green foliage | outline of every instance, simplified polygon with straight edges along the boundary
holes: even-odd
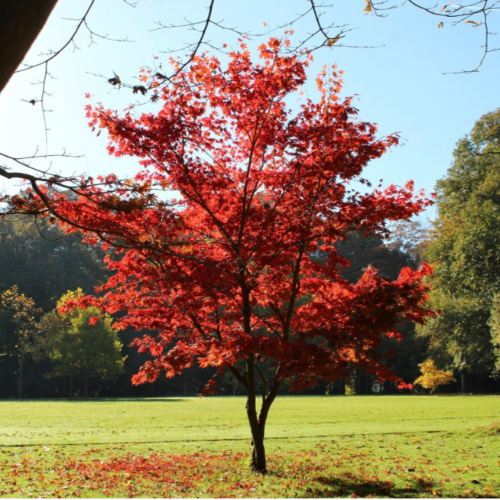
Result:
[[[448,295],[436,286],[431,292],[431,306],[440,312],[439,316],[430,320],[427,324],[419,329],[421,333],[429,337],[429,354],[437,360],[440,365],[450,366],[459,371],[465,371],[472,373],[491,372],[494,363],[494,359],[488,322],[490,315],[490,311],[485,299],[478,299],[469,295],[455,296]]]
[[[433,357],[449,361],[450,365],[462,371],[490,374],[494,371],[494,353],[491,341],[489,321],[495,295],[500,292],[500,109],[482,116],[475,126],[470,135],[459,141],[454,153],[454,161],[446,177],[437,183],[439,216],[435,226],[434,237],[425,254],[425,258],[434,268],[434,274],[430,279],[431,291],[431,305],[442,312],[441,316],[431,320],[421,329],[421,333],[429,338]]]
[[[67,292],[57,303],[57,309],[44,315],[39,324],[40,333],[36,341],[39,351],[38,357],[47,356],[52,362],[54,367],[50,375],[57,376],[82,377],[87,383],[89,379],[106,379],[122,373],[124,360],[121,355],[122,345],[118,338],[117,331],[113,328],[112,319],[109,315],[102,316],[97,308],[90,307],[86,309],[77,307],[66,313],[62,313],[58,310],[67,306],[68,302],[77,300],[82,296],[82,292],[79,288],[76,292]]]
[[[496,368],[499,373],[500,371],[500,293],[494,295],[494,297],[491,309],[491,315],[488,322],[488,326],[490,327],[491,340],[493,344],[496,363]]]
[[[4,318],[0,318],[4,324],[7,315],[7,325],[10,320],[14,343],[12,349],[8,350],[5,337],[1,336],[2,342],[2,355],[18,356],[17,371],[18,398],[22,400],[24,389],[24,366],[27,357],[33,353],[34,347],[34,338],[37,331],[36,319],[41,312],[36,306],[33,299],[19,292],[18,288],[15,284],[14,286],[0,294],[0,312],[3,312]]]
[[[15,326],[15,332],[17,340],[16,348],[22,351],[26,352],[31,344],[33,336],[37,330],[36,323],[37,316],[40,314],[40,310],[36,307],[33,299],[19,292],[18,286],[14,286],[0,294],[0,310],[10,316],[12,322]]]

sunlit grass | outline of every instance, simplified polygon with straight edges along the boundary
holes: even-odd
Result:
[[[192,398],[72,402],[56,401],[0,402],[0,461],[0,496],[28,497],[33,496],[107,496],[268,497],[373,496],[500,497],[500,436],[498,432],[500,397],[373,396],[367,397],[280,397],[271,411],[266,440],[270,473],[263,477],[249,472],[250,439],[243,398]]]

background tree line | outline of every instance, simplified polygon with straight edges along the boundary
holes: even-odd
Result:
[[[37,221],[27,216],[8,216],[0,223],[0,294],[12,293],[12,287],[16,287],[18,295],[29,301],[30,324],[33,330],[22,339],[11,307],[0,308],[0,397],[60,397],[93,395],[117,396],[169,395],[178,394],[195,395],[203,388],[211,373],[193,368],[181,376],[135,387],[129,381],[144,361],[144,355],[138,354],[136,349],[127,347],[138,333],[131,331],[120,332],[120,359],[124,358],[123,369],[105,369],[104,365],[116,363],[117,357],[111,348],[107,355],[111,363],[106,363],[104,358],[92,360],[88,367],[74,369],[79,355],[83,360],[86,350],[90,353],[105,350],[105,344],[98,344],[99,335],[107,337],[102,328],[94,335],[90,327],[85,334],[90,338],[86,344],[77,346],[69,334],[65,342],[61,332],[70,330],[75,318],[64,319],[55,306],[61,306],[75,294],[67,291],[80,289],[85,293],[91,293],[109,275],[103,261],[104,254],[100,248],[81,244],[78,235],[66,235],[55,225],[50,225],[44,220]],[[403,266],[417,267],[419,257],[414,257],[397,238],[389,244],[385,244],[377,237],[365,237],[359,233],[352,233],[348,239],[339,243],[342,254],[351,261],[351,266],[344,269],[344,277],[350,281],[356,281],[367,266],[372,265],[385,277],[395,279]],[[404,380],[412,380],[418,376],[418,365],[425,357],[424,342],[415,336],[414,327],[405,324],[405,340],[394,344],[395,354],[392,363]],[[357,392],[371,393],[373,377],[358,374],[356,378]],[[236,394],[239,390],[228,376],[221,384],[223,394]],[[339,384],[333,388],[318,387],[314,392],[344,393],[344,384]],[[77,319],[83,327],[93,315],[91,311],[84,315],[80,314]],[[20,380],[21,357],[23,376]],[[418,224],[408,230],[417,231]]]

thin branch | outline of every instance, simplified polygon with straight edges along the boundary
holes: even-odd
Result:
[[[444,19],[450,19],[452,27],[463,23],[468,24],[476,28],[481,26],[484,31],[484,42],[482,54],[476,67],[472,69],[465,69],[453,72],[447,72],[443,74],[466,74],[478,72],[487,57],[488,53],[496,51],[500,49],[490,47],[490,36],[495,34],[489,31],[488,22],[488,15],[500,9],[500,1],[481,0],[476,2],[470,2],[462,4],[447,4],[438,10],[438,4],[428,7],[414,0],[407,0],[410,5],[430,15]],[[481,21],[474,20],[474,17],[480,17]],[[443,23],[439,23],[439,27],[443,27]],[[372,6],[376,10],[376,6]]]
[[[165,83],[170,82],[178,75],[193,61],[201,46],[203,42],[209,26],[211,21],[213,10],[215,4],[215,0],[211,0],[208,9],[208,14],[206,19],[204,23],[203,29],[201,30],[201,34],[191,54],[183,64],[170,76],[164,78],[160,83],[160,85],[164,85]]]
[[[319,30],[324,36],[327,40],[330,39],[329,35],[326,33],[324,29],[320,20],[320,15],[317,10],[314,0],[309,0],[311,5],[311,8]]]

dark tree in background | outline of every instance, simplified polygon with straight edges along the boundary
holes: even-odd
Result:
[[[95,286],[106,279],[107,271],[103,263],[104,252],[99,248],[82,245],[80,235],[66,235],[55,225],[51,225],[47,219],[37,219],[27,216],[7,216],[0,221],[0,289],[6,289],[17,284],[20,291],[34,300],[38,307],[45,311],[54,308],[57,300],[67,291],[81,288],[87,293],[91,293]]]
[[[33,299],[20,293],[17,286],[13,286],[0,294],[0,320],[4,324],[9,325],[13,334],[14,344],[11,354],[18,360],[17,365],[17,375],[18,397],[20,401],[23,399],[24,391],[24,381],[25,365],[28,358],[33,353],[34,340],[38,332],[37,321],[40,312],[36,307]],[[1,354],[7,354],[0,351]]]
[[[338,253],[350,260],[350,266],[341,270],[342,276],[352,283],[356,282],[367,267],[372,266],[386,279],[396,279],[400,272],[405,267],[418,268],[421,263],[419,256],[419,250],[425,243],[425,230],[418,221],[409,221],[393,225],[391,236],[387,242],[376,236],[366,236],[359,232],[351,232],[346,239],[337,243]],[[427,348],[425,340],[416,335],[414,323],[407,322],[399,326],[404,339],[398,341],[391,339],[384,339],[382,349],[393,351],[393,356],[389,358],[388,364],[394,372],[400,374],[407,380],[413,380],[420,374],[418,364],[425,360]],[[353,374],[350,382],[357,394],[372,394],[374,378],[369,374],[360,371]],[[381,391],[392,393],[400,393],[393,383],[386,382]],[[329,392],[344,393],[344,386],[340,384],[337,389]]]
[[[68,235],[62,232],[57,225],[49,225],[47,219],[35,219],[28,216],[6,216],[0,223],[0,296],[16,286],[19,293],[32,300],[36,309],[41,308],[40,314],[35,317],[37,321],[42,313],[57,314],[54,310],[60,297],[70,290],[82,288],[85,293],[90,293],[110,275],[103,263],[104,252],[96,247],[84,246],[78,234]],[[123,373],[111,379],[93,380],[90,393],[108,396],[138,396],[195,395],[199,394],[212,374],[193,367],[180,379],[161,379],[155,384],[133,387],[130,380],[147,358],[128,346],[138,334],[133,330],[120,331],[120,339],[124,346],[122,355],[126,357]],[[29,344],[23,363],[23,395],[28,398],[51,397],[69,397],[69,375],[56,376],[58,369],[48,356],[44,356],[39,346],[32,350],[32,336],[25,339]],[[19,398],[21,356],[18,334],[12,311],[0,308],[0,398]],[[84,380],[76,375],[73,379],[74,396],[84,396]]]
[[[45,312],[52,310],[60,296],[69,290],[81,287],[89,294],[108,274],[102,263],[103,252],[97,248],[82,246],[79,235],[65,235],[57,226],[49,225],[48,220],[37,220],[28,216],[6,216],[0,222],[0,294],[16,286],[19,292],[33,301],[35,306]],[[9,311],[0,311],[0,397],[13,396],[18,385],[19,373],[19,358],[18,341],[15,323]],[[24,387],[28,396],[43,395],[45,388],[50,391],[53,387],[42,378],[43,372],[49,369],[46,363],[34,364],[30,355],[24,364]]]

